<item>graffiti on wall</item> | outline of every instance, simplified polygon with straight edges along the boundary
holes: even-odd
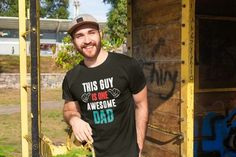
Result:
[[[153,48],[151,54],[151,58],[154,60],[148,60],[148,61],[144,59],[139,60],[142,66],[145,70],[148,86],[149,84],[149,89],[148,87],[149,92],[153,93],[159,96],[160,99],[166,100],[170,98],[174,93],[176,86],[177,80],[179,75],[177,70],[175,70],[168,68],[164,67],[163,64],[167,65],[172,61],[160,60],[156,60],[157,56],[160,51],[160,48],[165,45],[165,39],[163,38],[159,38],[158,42],[155,44]]]
[[[154,65],[150,73],[148,81],[152,86],[157,86],[157,88],[154,87],[152,92],[153,92],[159,95],[160,98],[165,100],[170,98],[173,94],[175,89],[178,75],[178,71],[171,71],[160,68],[155,68],[155,63],[153,63]]]

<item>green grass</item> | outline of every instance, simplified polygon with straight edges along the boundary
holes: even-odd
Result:
[[[92,157],[92,153],[82,149],[72,149],[72,150],[67,153],[68,154],[62,155],[58,155],[55,157],[86,157],[84,156]]]
[[[0,146],[0,157],[12,157],[14,156],[10,154],[10,152],[14,152],[15,149],[14,146]]]
[[[1,128],[0,135],[0,157],[3,157],[5,154],[5,157],[21,157],[21,128],[20,113],[13,113],[15,114],[7,115],[0,115],[0,124]],[[64,131],[67,126],[62,120],[63,119],[62,114],[62,109],[56,109],[52,110],[42,110],[42,133],[48,137],[54,142],[57,143],[57,142],[64,143],[66,142],[66,137],[67,135],[65,131]],[[30,118],[29,116],[29,121],[28,125],[30,126],[31,125]],[[31,136],[31,132],[29,128],[29,136]]]
[[[0,135],[0,157],[21,157],[21,120],[20,113],[15,113],[10,115],[0,115],[0,124],[1,128]],[[63,117],[62,116],[62,105],[61,108],[50,110],[42,110],[41,116],[42,118],[42,133],[44,134],[55,142],[61,142],[65,143],[66,139],[66,134],[65,130],[66,126],[65,122],[62,121]],[[0,89],[0,108],[2,104],[5,106],[11,104],[20,104],[20,96],[19,89]],[[62,100],[61,97],[61,89],[42,89],[41,94],[42,102],[47,101],[58,101]],[[27,123],[30,127],[31,122]],[[29,135],[31,135],[30,128],[29,130]],[[31,119],[29,113],[29,120]],[[30,102],[30,95],[29,100]]]
[[[19,73],[20,66],[19,65],[19,56],[17,55],[0,55],[0,73]],[[51,73],[49,72],[57,73],[64,72],[66,71],[61,68],[57,67],[53,58],[49,56],[41,56],[40,59],[40,69],[42,73]],[[30,58],[28,55],[27,60],[27,72],[30,72]]]
[[[2,105],[19,104],[20,104],[20,90],[18,89],[0,89],[0,106]],[[41,92],[41,100],[42,102],[51,101],[61,101],[62,99],[61,97],[62,93],[61,89],[42,89]],[[30,93],[28,96],[28,102],[30,102]]]
[[[43,110],[42,113],[42,130],[43,134],[44,134],[55,142],[55,143],[60,142],[64,142],[66,141],[66,137],[67,133],[65,131],[66,127],[67,129],[67,125],[63,120],[62,107],[60,109],[48,110],[50,111]]]
[[[16,114],[6,115],[0,115],[0,124],[1,128],[0,135],[0,157],[20,157],[22,156],[21,149],[21,128],[20,113],[14,113]],[[66,143],[67,133],[65,132],[65,128],[67,127],[66,123],[62,121],[63,118],[62,113],[62,109],[54,109],[52,110],[42,110],[42,116],[41,114],[42,120],[41,127],[42,133],[52,140],[55,143]],[[57,156],[58,157],[85,157],[86,155],[91,156],[91,152],[89,152],[83,149],[71,149],[73,150],[67,153],[69,154]],[[28,124],[30,128],[31,123],[30,120],[30,116],[29,118],[29,122]],[[31,137],[31,132],[29,128],[29,137],[30,135]],[[29,150],[29,154],[31,154],[31,150]],[[28,148],[31,148],[30,144]]]
[[[1,128],[0,135],[0,146],[1,150],[0,151],[0,155],[1,153],[3,154],[7,157],[9,156],[10,157],[20,157],[21,155],[21,143],[20,139],[21,135],[20,122],[20,115],[18,112],[17,114],[7,115],[0,115],[0,124]]]
[[[0,135],[0,157],[22,157],[21,148],[21,122],[20,112],[8,115],[0,115],[0,124],[1,128]],[[41,130],[43,134],[49,138],[55,143],[66,143],[67,134],[64,130],[67,128],[67,124],[63,120],[62,110],[63,104],[61,107],[54,109],[43,109],[41,112]],[[19,102],[19,89],[0,89],[0,107],[5,104],[5,106],[8,104],[14,104]],[[42,101],[57,101],[61,100],[61,89],[42,89]],[[84,157],[88,152],[79,149],[79,150],[72,151],[64,157]],[[28,115],[29,123],[28,121],[29,131],[29,137],[31,137],[31,130],[30,128],[31,124],[30,119],[31,121],[30,112]],[[79,152],[80,156],[75,155]],[[31,149],[31,146],[29,144],[29,149]],[[30,155],[32,150],[29,150]],[[63,157],[62,155],[57,157]]]

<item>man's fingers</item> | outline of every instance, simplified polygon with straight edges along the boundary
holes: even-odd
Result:
[[[92,133],[92,129],[89,124],[81,119],[78,119],[77,125],[76,125],[72,128],[74,133],[76,137],[81,143],[83,141],[90,142],[88,141],[93,142]]]
[[[87,141],[87,142],[91,141],[89,142],[93,142],[93,139],[91,135],[90,131],[86,131],[88,132],[85,132],[85,136],[86,135],[88,140]]]
[[[82,142],[82,139],[77,135],[75,135],[75,138],[80,142]]]
[[[81,135],[84,141],[88,142],[89,140],[87,133],[88,134],[87,132],[83,132],[82,134],[81,132]]]
[[[87,128],[89,132],[91,136],[92,134],[92,129],[88,123]]]
[[[89,140],[87,136],[84,132],[80,132],[80,133],[76,135],[76,138],[82,143],[84,141],[88,141]]]

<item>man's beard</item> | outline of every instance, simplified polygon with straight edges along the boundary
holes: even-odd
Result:
[[[80,54],[84,57],[90,59],[88,58],[92,59],[90,58],[96,58],[98,55],[101,49],[101,42],[98,42],[98,44],[92,43],[89,44],[85,46],[80,47],[82,48],[77,48]],[[86,52],[83,51],[83,47],[84,48],[89,46],[94,46],[96,50],[95,54],[92,56],[87,55]]]

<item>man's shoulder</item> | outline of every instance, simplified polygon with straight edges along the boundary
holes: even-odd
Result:
[[[81,66],[82,65],[79,64],[75,65],[72,69],[68,70],[66,74],[68,77],[72,75],[74,75],[78,73],[79,73]]]
[[[122,62],[126,61],[130,62],[128,61],[132,60],[132,57],[126,55],[121,53],[111,52],[110,53],[110,54],[112,58],[113,59],[117,61],[122,61]]]

